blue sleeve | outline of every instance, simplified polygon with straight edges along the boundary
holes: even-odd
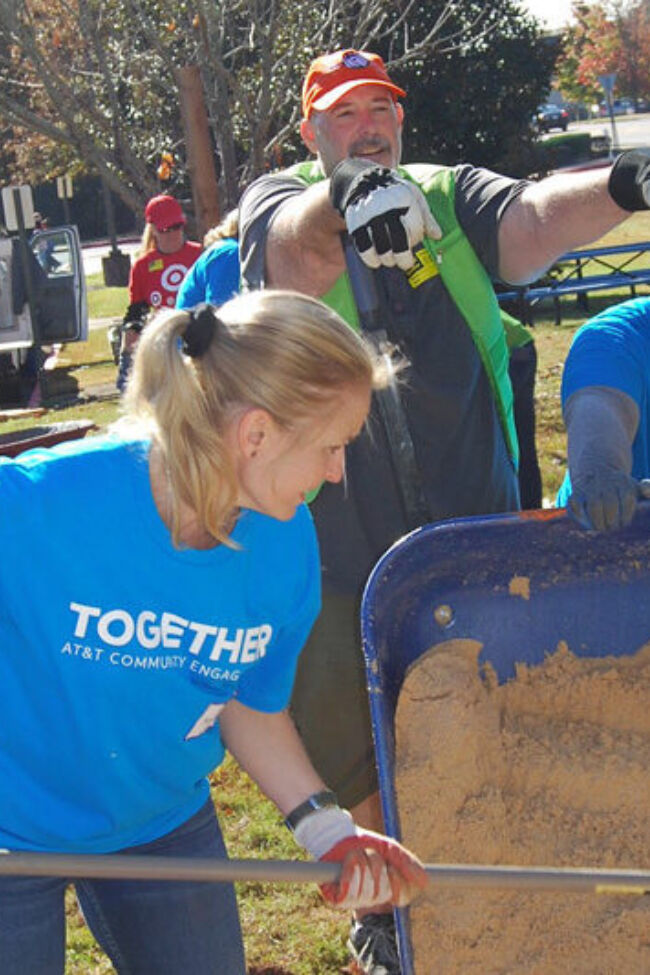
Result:
[[[214,246],[214,252],[210,251],[209,260],[206,264],[206,296],[204,300],[217,307],[227,301],[238,293],[240,284],[240,273],[239,250],[237,241],[228,239]]]
[[[203,255],[194,263],[185,276],[177,293],[176,302],[176,307],[180,309],[187,309],[191,308],[205,300],[203,296],[205,292],[205,279]]]
[[[567,470],[563,481],[558,490],[555,501],[555,507],[560,508],[565,508],[572,493],[572,489],[570,477]]]
[[[606,386],[620,390],[629,395],[641,409],[645,401],[650,371],[650,299],[637,299],[606,310],[592,319],[576,332],[563,371],[561,394],[563,406],[573,393],[588,386]]]
[[[177,296],[176,307],[184,309],[191,308],[200,303],[205,302],[218,306],[233,297],[239,291],[239,257],[237,240],[225,239],[215,243],[199,257],[183,280]]]

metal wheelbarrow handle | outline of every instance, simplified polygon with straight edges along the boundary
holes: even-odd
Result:
[[[31,852],[13,852],[0,850],[0,875],[83,877],[118,879],[223,882],[276,882],[321,884],[336,881],[340,873],[340,864],[278,860],[228,860],[213,858],[187,858],[116,854],[84,855]],[[508,866],[490,866],[470,864],[437,864],[424,866],[431,883],[439,887],[507,888],[566,891],[605,894],[632,894],[641,895],[650,893],[650,871]]]

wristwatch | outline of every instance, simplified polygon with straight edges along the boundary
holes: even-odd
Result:
[[[313,812],[322,809],[330,807],[338,807],[339,805],[336,795],[331,790],[323,790],[312,795],[292,810],[287,816],[284,821],[286,826],[293,831],[304,818]]]

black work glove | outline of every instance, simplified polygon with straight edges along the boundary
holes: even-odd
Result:
[[[641,148],[625,151],[619,156],[614,164],[610,173],[608,187],[610,195],[616,204],[623,209],[629,211],[645,210],[650,209],[650,150]]]
[[[417,185],[400,177],[394,170],[376,165],[364,159],[353,158],[344,160],[335,167],[330,178],[330,201],[345,220],[348,231],[361,258],[367,266],[374,269],[380,266],[397,266],[407,271],[416,262],[411,249],[427,236],[438,239],[443,235],[431,213],[426,199]]]
[[[123,330],[128,330],[140,333],[144,326],[146,317],[150,309],[149,303],[143,300],[138,302],[134,302],[129,305],[124,316],[122,323]]]

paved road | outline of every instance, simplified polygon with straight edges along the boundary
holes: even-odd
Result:
[[[590,131],[594,134],[605,133],[611,137],[613,148],[631,148],[641,146],[650,146],[650,113],[640,115],[631,115],[614,116],[614,132],[609,118],[599,118],[592,121],[571,123],[568,131]]]
[[[83,246],[83,256],[84,270],[86,275],[100,273],[102,270],[102,257],[110,255],[111,249],[110,244],[104,243],[100,244],[89,244]],[[139,240],[130,239],[118,242],[118,249],[123,253],[131,255],[136,251],[139,245]]]

